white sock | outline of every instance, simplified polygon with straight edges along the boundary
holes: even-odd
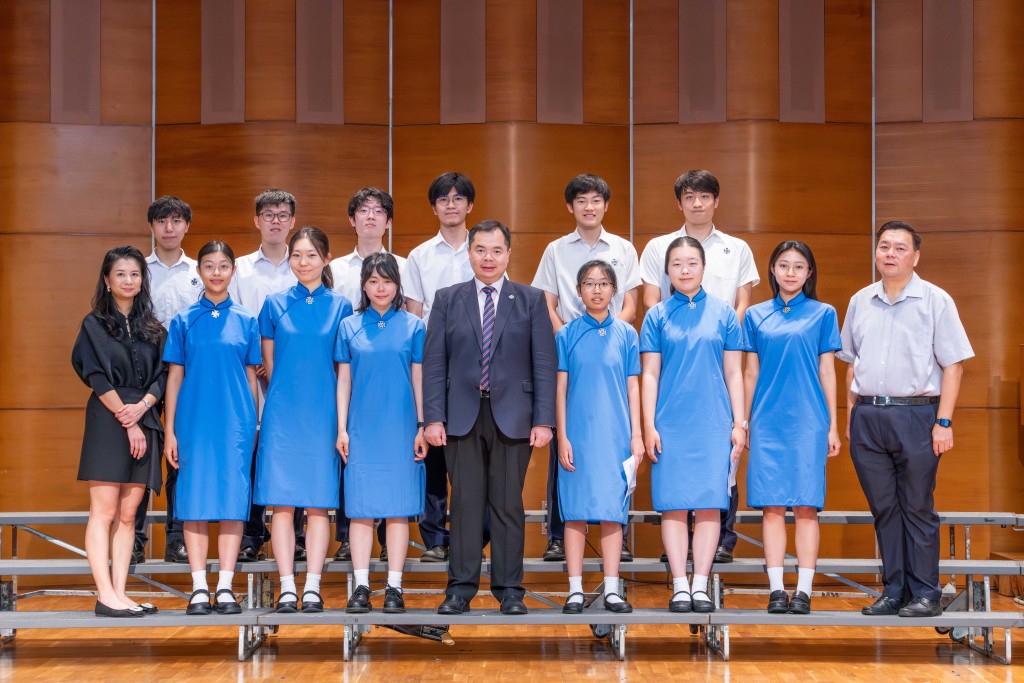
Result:
[[[705,576],[694,574],[692,582],[692,593],[707,592],[708,580],[708,576],[704,575]]]
[[[296,587],[294,574],[280,576],[281,590],[282,597],[287,591],[295,595]],[[285,602],[296,602],[297,598],[292,596],[288,596],[287,599],[279,600]]]
[[[321,574],[317,574],[307,573],[305,583],[303,590],[303,594],[310,592],[314,592],[319,594],[320,590]]]
[[[369,587],[369,568],[365,569],[354,569],[353,572],[354,583],[356,587],[361,586]]]
[[[689,593],[690,589],[688,580],[686,576],[681,576],[683,577],[673,578],[673,594],[676,594],[680,592],[684,592]]]
[[[231,591],[234,573],[234,571],[220,570],[218,577],[217,592],[225,589]],[[218,602],[223,602],[228,603],[234,601],[232,597],[225,594],[216,598]]]
[[[394,588],[401,590],[402,586],[403,571],[392,571],[388,571],[387,585]]]
[[[784,567],[767,567],[767,573],[769,580],[771,592],[785,590],[784,581]]]
[[[193,585],[193,592],[200,590],[208,590],[208,584],[205,570],[198,570],[194,572],[191,572]],[[197,603],[208,602],[210,598],[200,595],[196,595],[190,600],[190,604]]]
[[[614,603],[623,601],[618,592],[619,588],[619,576],[604,576],[604,598],[606,602]]]
[[[798,579],[797,590],[805,593],[806,595],[810,596],[812,591],[813,578],[815,573],[815,568],[806,568],[800,567],[798,570]]]
[[[570,594],[583,594],[583,583],[582,576],[569,576],[569,590]],[[580,595],[574,595],[568,600],[571,602],[582,603],[585,599]]]

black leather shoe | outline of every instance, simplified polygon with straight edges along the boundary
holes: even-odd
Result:
[[[281,593],[274,611],[278,613],[293,613],[297,612],[297,604],[298,597],[293,591],[286,591]],[[290,596],[294,599],[288,600],[284,600],[285,596]]]
[[[585,605],[585,595],[579,592],[569,593],[562,609],[562,613],[567,614],[580,614],[583,612]],[[573,600],[574,596],[580,596],[580,601]]]
[[[668,563],[668,558],[667,553],[663,552],[658,560],[663,563]]]
[[[790,608],[790,603],[788,595],[785,590],[775,590],[770,593],[767,611],[770,614],[787,614]]]
[[[213,609],[210,603],[210,594],[208,590],[200,589],[192,592],[185,613],[188,615],[207,615],[212,613]],[[193,598],[198,595],[205,595],[206,600],[199,602],[193,602]]]
[[[502,600],[500,610],[502,614],[513,616],[524,615],[529,612],[523,601],[519,596],[511,595],[506,595]]]
[[[121,609],[113,609],[97,600],[94,609],[94,613],[99,616],[103,616],[117,618],[136,618],[144,616],[145,612],[141,609],[137,608]]]
[[[406,609],[403,596],[401,589],[396,588],[389,585],[385,589],[385,594],[383,608],[383,612],[389,614],[394,614],[405,613]]]
[[[621,553],[620,558],[620,562],[632,562],[634,559],[634,555],[629,547],[628,543],[624,538],[622,545]]]
[[[381,551],[378,559],[382,562],[387,562],[388,558],[387,545],[381,545]]]
[[[240,549],[237,559],[237,562],[244,563],[255,562],[261,559],[260,553],[257,548],[249,547],[245,547]]]
[[[370,602],[370,592],[368,586],[361,585],[356,587],[349,599],[346,608],[346,612],[355,614],[362,613],[367,613],[372,610],[372,606]]]
[[[306,561],[307,557],[306,549],[302,543],[296,541],[294,552],[294,562],[302,562]]]
[[[942,609],[939,602],[927,598],[917,597],[905,606],[898,610],[898,616],[903,617],[936,617],[942,615]]]
[[[716,551],[714,558],[714,562],[719,563],[730,563],[734,561],[733,552],[723,546],[719,546]]]
[[[563,541],[559,539],[551,539],[548,543],[543,555],[543,561],[565,561],[565,551]]]
[[[705,591],[695,591],[691,593],[692,607],[692,611],[696,613],[709,613],[714,612],[716,608],[715,604],[711,600],[709,594]],[[696,596],[704,596],[704,598],[699,598]]]
[[[900,609],[900,602],[898,599],[889,597],[883,595],[876,600],[872,605],[862,608],[862,614],[870,616],[896,615]]]
[[[301,611],[307,613],[315,613],[322,612],[324,608],[324,603],[320,593],[313,591],[303,591],[301,603]],[[311,596],[313,599],[307,599],[307,596]]]
[[[345,540],[339,547],[333,557],[334,560],[339,561],[351,561],[351,548],[349,542]]]
[[[179,540],[169,542],[165,550],[164,560],[168,562],[183,563],[188,563],[188,557],[187,550],[183,542]]]
[[[805,615],[810,613],[811,609],[811,597],[802,591],[798,590],[794,592],[790,601],[788,613],[793,614]]]
[[[233,592],[229,589],[221,589],[215,592],[213,608],[218,614],[240,614],[242,610],[240,605],[238,604],[237,599]],[[219,599],[222,594],[228,596],[230,600],[222,601]]]
[[[430,548],[423,552],[420,557],[420,560],[424,562],[444,562],[448,560],[449,554],[449,546],[438,545]]]
[[[604,606],[605,610],[615,613],[631,613],[633,609],[632,605],[623,599],[617,600],[619,601],[609,602],[606,597],[604,601]]]
[[[145,555],[143,546],[136,545],[133,549],[131,559],[131,564],[141,564],[145,562]]]
[[[677,613],[688,613],[692,611],[692,603],[691,594],[686,591],[680,591],[675,593],[670,600],[668,608],[670,612]]]
[[[448,595],[442,603],[437,607],[437,613],[441,615],[458,615],[466,613],[470,611],[470,602],[458,595]]]

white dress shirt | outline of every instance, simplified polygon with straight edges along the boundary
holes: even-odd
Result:
[[[288,289],[297,283],[297,279],[291,269],[287,252],[281,263],[275,264],[264,254],[261,246],[256,252],[240,257],[236,261],[236,270],[229,287],[229,293],[233,300],[242,305],[254,315],[258,316],[267,295]]]
[[[410,253],[402,273],[402,282],[404,295],[423,304],[422,320],[427,324],[434,297],[438,289],[467,281],[473,277],[473,272],[469,262],[468,247],[468,239],[454,250],[444,239],[439,232],[436,236],[414,248]]]
[[[178,260],[170,266],[165,265],[153,252],[146,260],[150,283],[150,292],[155,314],[165,328],[169,328],[170,320],[181,310],[197,302],[203,290],[203,285],[198,273],[196,261],[186,256],[182,250]]]
[[[358,250],[354,250],[351,254],[333,259],[329,265],[333,276],[334,290],[348,298],[354,310],[360,306],[362,292],[360,287],[362,266],[365,259],[359,255]],[[406,259],[400,256],[394,255],[401,273],[404,273]],[[386,249],[382,246],[379,253],[387,253]],[[403,282],[403,293],[405,293],[405,287]]]

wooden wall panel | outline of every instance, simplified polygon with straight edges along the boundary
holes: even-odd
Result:
[[[344,123],[344,27],[343,6],[326,0],[301,0],[296,4],[295,31],[297,49],[295,53],[295,120],[300,123],[317,123],[340,124]]]
[[[102,16],[100,0],[52,0],[50,20],[50,90],[50,121],[57,123],[100,124],[100,69]]]
[[[943,2],[931,2],[923,4],[922,53],[922,117],[924,121],[969,121],[973,119],[973,0],[947,0]]]
[[[876,117],[878,122],[909,121],[920,121],[922,116],[922,0],[891,0],[876,4]]]
[[[135,229],[124,233],[87,236],[0,234],[0,262],[5,282],[12,283],[5,291],[13,291],[14,283],[30,282],[37,278],[38,266],[24,254],[47,254],[48,269],[60,275],[49,279],[46,296],[11,296],[0,299],[0,314],[5,320],[18,321],[0,341],[0,373],[4,378],[0,391],[0,413],[13,409],[52,409],[84,407],[89,391],[73,371],[70,362],[71,350],[83,318],[89,311],[103,256],[109,248],[121,244],[133,244],[148,254],[150,241],[144,218],[147,203],[136,208],[139,220]]]
[[[515,0],[488,0],[486,4],[486,71],[484,75],[486,86],[486,121],[537,121],[537,4],[533,2],[523,2]],[[476,78],[475,69],[466,73]]]
[[[240,123],[245,120],[245,0],[201,0],[201,119],[203,124]]]
[[[583,0],[537,0],[537,121],[543,123],[582,124],[583,118]]]
[[[156,76],[157,124],[200,123],[201,116],[201,0],[157,0],[156,8],[157,24],[156,58],[157,62]]]
[[[825,119],[830,122],[847,122],[866,123],[871,121],[871,51],[872,47],[871,0],[825,0]]]
[[[622,0],[584,0],[583,21],[583,119],[585,123],[627,124],[629,119],[629,3]]]
[[[650,0],[646,2],[634,4],[634,121],[638,124],[679,122],[678,28],[679,24],[679,0]]]
[[[824,79],[825,75],[825,9],[824,0],[779,0],[779,117],[781,121],[823,123],[825,119]]]
[[[5,27],[5,39],[0,46],[0,73],[6,75],[0,81],[0,121],[23,121],[46,122],[50,117],[50,0],[26,0],[22,2],[7,2],[0,4],[0,25]]]
[[[102,126],[85,126],[27,123],[1,123],[0,128],[0,182],[8,189],[16,219],[3,222],[3,232],[32,233],[46,232],[67,233],[95,232],[100,233],[119,233],[139,225],[138,205],[148,206],[150,195],[150,131],[148,127]]]
[[[245,120],[250,121],[278,120],[289,121],[295,120],[296,110],[296,4],[274,0],[247,0],[245,8]],[[320,60],[329,60],[329,55],[319,55]]]
[[[189,202],[195,213],[190,234],[216,236],[223,232],[249,228],[254,214],[253,198],[267,187],[280,187],[293,193],[297,199],[297,225],[315,224],[328,230],[347,224],[344,208],[351,194],[365,185],[387,186],[387,129],[379,126],[296,124],[265,122],[213,127],[201,126],[159,127],[156,136],[157,156],[161,161],[157,168],[156,195],[173,194]]]
[[[1003,117],[1024,118],[1024,60],[1019,59],[1020,49],[1019,37],[1024,34],[1024,6],[1014,0],[974,0],[974,117],[979,118],[999,118]]]
[[[719,178],[723,191],[715,219],[730,232],[780,231],[803,225],[830,232],[863,233],[870,230],[870,130],[868,126],[816,124],[775,124],[762,122],[731,122],[694,127],[665,125],[638,127],[635,131],[635,229],[638,234],[655,235],[678,229],[683,221],[672,188],[677,175],[691,168],[707,168]]]
[[[701,123],[724,122],[727,116],[727,4],[725,0],[679,0],[679,123]]]
[[[101,57],[101,122],[105,124],[150,124],[152,117],[152,5],[131,0],[102,0]]]
[[[779,116],[779,15],[778,0],[729,0],[727,7],[728,22],[727,27],[728,80],[727,111],[729,120],[744,119],[762,119],[777,120]]]
[[[966,123],[906,124],[888,124],[877,127],[877,150],[878,220],[882,222],[899,217],[918,223],[926,230],[984,231],[993,230],[1021,230],[1024,226],[1024,195],[1007,189],[1024,187],[1024,122],[1017,119]],[[969,178],[970,201],[963,200],[965,178]]]
[[[345,0],[344,5],[345,28],[344,43],[345,123],[388,124],[388,0]]]
[[[393,83],[394,125],[439,123],[440,69],[440,0],[426,0],[418,3],[400,3],[394,7],[394,66]]]
[[[467,0],[441,0],[440,57],[440,119],[442,123],[484,123],[487,117],[487,74],[486,70],[487,40],[487,14],[485,5]]]

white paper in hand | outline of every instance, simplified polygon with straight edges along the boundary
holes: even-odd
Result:
[[[731,461],[728,478],[729,489],[737,485],[737,477],[739,461],[739,457],[735,461]]]
[[[622,462],[622,466],[626,477],[627,485],[624,502],[628,501],[636,487],[637,463],[636,457],[631,455],[629,458]]]

